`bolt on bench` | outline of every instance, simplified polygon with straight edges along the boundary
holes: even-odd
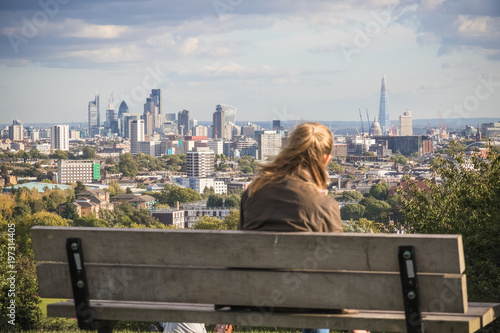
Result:
[[[236,231],[139,229],[62,227],[32,227],[32,240],[37,266],[40,297],[72,299],[48,305],[48,316],[78,318],[79,328],[110,332],[117,320],[219,323],[241,325],[304,328],[329,328],[338,330],[361,329],[396,332],[474,332],[499,317],[500,303],[468,303],[462,240],[460,235],[423,235],[324,233],[292,233]],[[333,309],[360,309],[358,314],[336,314]],[[218,310],[214,310],[214,304],[225,306]]]

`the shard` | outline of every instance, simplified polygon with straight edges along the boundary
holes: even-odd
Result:
[[[380,103],[379,112],[379,118],[378,116],[380,127],[381,125],[382,133],[384,135],[390,134],[391,131],[390,126],[390,122],[388,106],[388,100],[386,86],[386,78],[384,74],[382,78],[381,89]]]

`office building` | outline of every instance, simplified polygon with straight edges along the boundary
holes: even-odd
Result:
[[[40,132],[37,130],[33,130],[30,134],[30,138],[32,142],[34,142],[39,141],[40,137]]]
[[[51,150],[61,150],[65,151],[69,150],[69,125],[55,125],[51,126],[50,137]]]
[[[190,135],[190,127],[189,129],[190,123],[190,117],[189,112],[188,110],[184,110],[178,113],[178,134],[181,135]]]
[[[431,138],[426,136],[418,135],[413,136],[383,136],[375,138],[377,144],[381,144],[386,146],[394,154],[400,153],[406,156],[409,156],[414,153],[418,153],[420,155],[433,152],[433,146]]]
[[[222,109],[221,105],[217,105],[216,108],[216,112],[214,112],[213,117],[213,138],[216,139],[224,139],[225,123],[225,111]]]
[[[174,113],[166,113],[162,116],[164,117],[164,121],[167,122],[175,122],[176,120],[176,114]]]
[[[284,130],[284,128],[281,124],[281,121],[279,120],[273,120],[272,123],[272,129],[275,130]]]
[[[70,130],[69,133],[69,138],[72,139],[76,140],[80,139],[81,135],[80,130]]]
[[[130,139],[130,134],[131,122],[134,120],[138,120],[140,119],[140,115],[136,113],[125,113],[121,115],[121,133],[120,133],[122,137]]]
[[[154,118],[155,126],[156,129],[160,129],[162,127],[164,110],[163,111],[163,107],[162,94],[161,89],[152,89],[152,91],[150,95],[156,108],[154,115],[153,113]]]
[[[12,125],[9,126],[9,139],[12,141],[22,141],[24,138],[24,130],[23,126],[21,122],[17,120],[14,120]]]
[[[216,112],[219,111],[224,111],[225,118],[225,122],[231,123],[235,124],[235,119],[237,111],[238,110],[234,107],[229,105],[222,104],[220,104],[216,106]]]
[[[99,102],[99,96],[97,93],[94,100],[89,102],[88,105],[88,129],[89,137],[92,137],[96,135],[99,135],[100,119]]]
[[[139,153],[139,142],[145,141],[144,140],[144,120],[142,119],[138,119],[136,120],[132,120],[131,122],[130,131],[131,153],[135,154]]]
[[[274,157],[278,155],[281,149],[282,143],[282,138],[280,134],[275,131],[265,131],[258,137],[259,155],[259,159],[262,161],[272,160]]]
[[[210,140],[207,144],[208,148],[213,151],[215,155],[218,155],[223,154],[223,140],[218,139],[216,140]]]
[[[187,177],[200,178],[205,178],[209,176],[214,171],[214,167],[215,155],[213,151],[206,147],[197,147],[192,150],[187,152]]]
[[[121,119],[122,115],[130,112],[128,106],[125,101],[122,101],[119,107],[118,116],[119,119]]]
[[[241,129],[241,135],[245,136],[246,137],[255,138],[255,127],[253,126],[242,126]]]
[[[379,111],[379,118],[378,116],[380,126],[381,126],[383,136],[384,135],[386,135],[392,132],[390,126],[390,122],[388,104],[388,99],[386,87],[386,78],[384,74],[383,76],[381,86],[380,104]]]
[[[199,126],[193,126],[193,136],[201,136],[208,137],[208,131],[206,126],[197,125]]]
[[[411,136],[413,135],[412,122],[412,117],[411,112],[412,111],[408,110],[403,113],[404,114],[399,116],[399,135],[402,136]]]
[[[91,183],[100,179],[100,164],[98,161],[88,160],[61,160],[58,165],[57,182],[61,184],[71,183],[75,183],[80,180],[83,183]]]

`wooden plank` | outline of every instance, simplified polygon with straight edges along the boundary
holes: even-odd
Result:
[[[327,328],[339,330],[362,329],[374,331],[406,332],[403,312],[361,311],[359,314],[351,315],[302,314],[264,313],[259,312],[247,313],[223,311],[214,311],[212,304],[186,304],[164,303],[134,302],[116,302],[100,301],[91,303],[96,319],[107,320],[124,320],[157,322],[161,321],[184,322],[198,322],[210,324],[227,323],[235,325],[304,328]],[[423,318],[426,333],[472,333],[491,322],[482,320],[486,313],[498,308],[500,304],[485,303],[481,304],[470,303],[469,312],[463,315],[424,313]],[[75,311],[73,301],[48,304],[48,317],[75,317]]]
[[[86,267],[90,298],[101,300],[146,301],[162,302],[207,303],[272,307],[292,307],[334,309],[343,308],[351,308],[373,310],[402,310],[403,306],[399,273],[377,272],[257,270],[241,269],[187,268],[151,266],[99,265],[89,263]],[[419,280],[423,311],[433,311],[463,313],[467,310],[465,275],[419,274]],[[68,266],[62,263],[41,263],[37,267],[40,295],[44,297],[59,298],[72,298]]]
[[[419,272],[461,274],[465,268],[461,235],[428,235],[307,233],[286,233],[235,231],[191,230],[178,230],[111,228],[47,227],[32,227],[33,250],[38,261],[47,261],[66,262],[65,242],[68,237],[82,237],[85,262],[157,265],[265,268],[286,269],[296,268],[309,269],[375,271],[399,271],[397,256],[399,245],[415,245],[417,268]]]

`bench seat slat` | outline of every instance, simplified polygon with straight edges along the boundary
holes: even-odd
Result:
[[[211,303],[233,305],[243,305],[291,307],[334,309],[339,308],[351,308],[373,310],[403,310],[400,277],[398,273],[330,271],[285,271],[207,268],[192,268],[149,266],[106,265],[86,264],[90,299],[111,300],[199,303]],[[467,311],[466,284],[464,275],[452,274],[444,276],[439,274],[420,274],[419,279],[423,311],[433,311],[459,313]],[[62,298],[73,298],[68,267],[63,263],[40,263],[37,267],[40,292],[41,297]]]
[[[184,322],[199,322],[212,324],[225,323],[248,326],[267,326],[300,328],[304,327],[315,328],[328,328],[340,330],[359,329],[365,329],[373,331],[405,332],[406,328],[403,312],[362,311],[358,314],[352,315],[284,314],[276,313],[272,314],[256,312],[251,314],[225,311],[214,311],[212,304],[183,304],[167,303],[91,301],[91,305],[94,309],[96,319],[107,320],[124,320],[157,322],[161,321]],[[426,333],[452,332],[457,333],[471,333],[485,326],[500,315],[500,304],[469,303],[469,311],[464,315],[447,315],[431,313],[423,313],[423,319]],[[48,304],[48,317],[75,317],[75,309],[72,301]]]
[[[399,245],[414,245],[416,249],[417,270],[422,273],[439,273],[462,274],[465,268],[461,235],[345,234],[329,233],[283,233],[236,231],[137,229],[63,227],[32,227],[33,250],[38,261],[66,262],[65,242],[68,237],[82,237],[85,261],[91,263],[112,263],[158,265],[173,265],[289,269],[293,268],[362,271],[386,271],[399,272],[397,254]]]

